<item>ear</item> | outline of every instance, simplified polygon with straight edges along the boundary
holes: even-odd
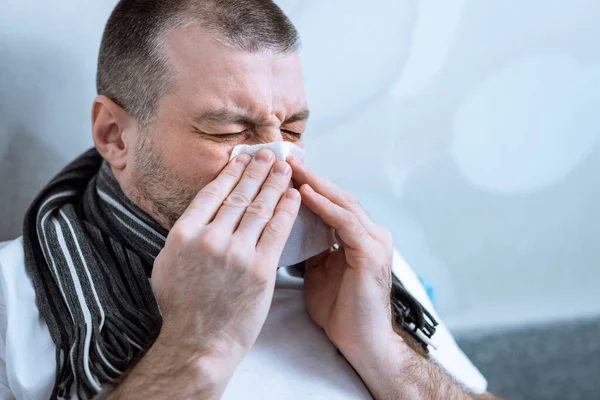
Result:
[[[97,96],[94,100],[92,107],[92,135],[96,148],[102,157],[114,168],[120,170],[125,168],[129,159],[133,154],[132,148],[135,142],[135,137],[137,134],[137,122],[122,107],[106,96]]]

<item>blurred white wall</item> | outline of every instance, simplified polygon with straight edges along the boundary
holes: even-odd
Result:
[[[306,136],[309,164],[357,196],[377,221],[387,226],[395,236],[395,243],[411,265],[435,285],[439,311],[453,329],[483,328],[503,324],[517,324],[600,313],[600,243],[600,46],[600,3],[596,0],[448,0],[444,1],[422,0],[282,0],[278,2],[292,18],[303,36],[306,85],[314,117]],[[89,111],[95,92],[94,77],[97,52],[103,26],[116,1],[43,0],[2,0],[0,8],[0,240],[20,235],[23,211],[41,186],[68,161],[91,145]]]

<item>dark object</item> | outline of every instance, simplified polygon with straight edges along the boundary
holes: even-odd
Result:
[[[407,291],[399,279],[394,275],[392,275],[391,303],[394,321],[400,327],[411,334],[423,348],[426,353],[428,352],[428,345],[423,339],[423,334],[425,338],[431,338],[435,332],[435,328],[438,324],[431,314]]]
[[[600,317],[593,319],[567,321],[558,323],[538,325],[518,329],[462,335],[458,334],[456,338],[459,345],[488,380],[490,392],[509,400],[589,400],[600,399]]]

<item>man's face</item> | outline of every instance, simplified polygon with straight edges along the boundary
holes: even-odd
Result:
[[[255,144],[287,140],[302,146],[300,136],[304,131],[308,114],[299,55],[279,56],[268,53],[248,53],[221,43],[212,35],[193,27],[173,31],[166,36],[164,49],[173,77],[173,89],[160,99],[154,121],[145,129],[135,135],[135,147],[128,179],[121,183],[127,195],[166,228],[170,229],[200,189],[213,180],[226,165],[233,147],[239,144]]]

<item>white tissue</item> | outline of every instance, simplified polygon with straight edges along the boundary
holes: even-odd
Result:
[[[256,145],[241,145],[235,146],[230,156],[230,160],[236,156],[244,153],[254,155],[259,150],[263,148],[270,148],[275,154],[278,160],[283,161],[287,159],[287,157],[292,156],[297,159],[303,160],[305,155],[305,150],[298,146],[290,142],[273,142],[269,143]]]
[[[320,218],[304,205],[301,205],[298,216],[295,222],[288,240],[285,246],[279,262],[279,266],[290,266],[306,260],[311,257],[321,253],[326,250],[331,246],[330,239],[330,229]],[[246,153],[252,155],[262,148],[270,148],[275,154],[278,160],[284,161],[290,155],[297,159],[302,160],[305,154],[305,150],[290,142],[274,142],[257,145],[239,145],[234,148],[230,156],[230,160],[239,154]]]

